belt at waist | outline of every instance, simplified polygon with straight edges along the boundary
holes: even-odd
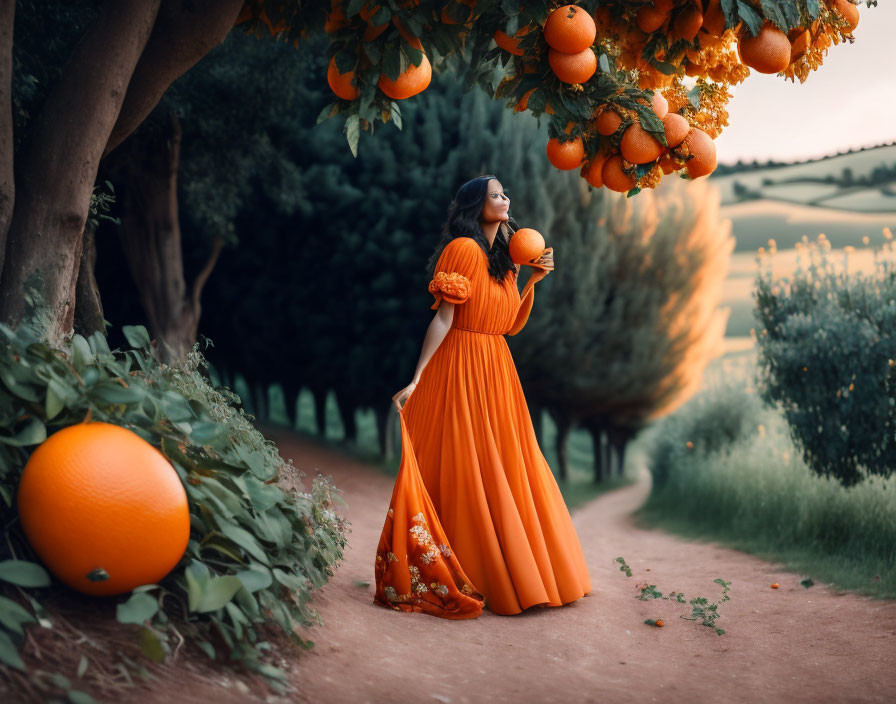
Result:
[[[471,329],[458,326],[453,326],[453,329],[462,330],[476,333],[492,335],[503,335],[506,333],[494,332],[489,332]]]

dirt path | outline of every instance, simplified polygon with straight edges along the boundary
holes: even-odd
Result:
[[[316,643],[291,670],[301,702],[699,702],[703,701],[896,702],[896,603],[837,593],[819,583],[807,590],[800,586],[800,577],[743,553],[635,528],[627,516],[647,497],[647,482],[609,493],[572,514],[584,548],[595,591],[574,604],[504,617],[485,611],[479,619],[454,622],[419,614],[403,614],[372,604],[373,586],[356,586],[355,580],[372,581],[375,550],[393,486],[390,477],[290,435],[271,432],[283,454],[308,473],[331,474],[348,504],[347,518],[353,523],[345,558],[331,582],[314,598],[326,625],[307,633]],[[717,576],[731,582],[730,601],[721,604],[718,625],[728,632],[723,635],[678,617],[691,607],[663,600],[639,601],[636,584],[647,579],[665,593],[675,590],[716,600],[721,592]],[[624,556],[634,571],[630,579],[619,571],[616,556]],[[662,629],[643,624],[645,618],[663,617],[667,625]]]

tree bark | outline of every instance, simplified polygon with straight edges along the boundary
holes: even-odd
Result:
[[[222,42],[233,27],[245,0],[163,0],[157,19],[128,86],[123,105],[104,149],[104,156],[121,144],[143,121],[153,110],[169,86],[210,51]]]
[[[14,143],[11,98],[13,28],[15,12],[15,0],[0,0],[0,272],[3,268],[7,233],[11,221],[15,197],[14,172]]]
[[[312,395],[313,394],[315,418],[318,434],[322,439],[326,439],[327,428],[326,417],[326,403],[328,390],[325,388],[317,388],[311,387]]]
[[[253,402],[256,419],[261,422],[265,422],[269,419],[268,406],[268,386],[260,382],[252,385]]]
[[[180,365],[196,341],[201,310],[201,292],[216,263],[223,245],[221,238],[214,239],[208,260],[196,278],[188,295],[184,274],[177,194],[177,178],[181,140],[180,124],[173,112],[169,117],[168,129],[133,135],[112,159],[110,170],[121,182],[122,204],[121,243],[143,308],[149,322],[151,335],[160,342],[160,359],[168,365]]]
[[[390,406],[394,409],[394,404],[389,403],[388,407],[386,404],[377,404],[374,408],[377,430],[377,437],[379,445],[380,458],[384,460],[391,455],[387,455],[387,450],[391,452],[393,444],[388,441],[388,437]]]
[[[0,320],[16,327],[26,313],[26,286],[39,296],[36,320],[50,344],[58,345],[73,325],[75,292],[85,224],[100,158],[116,121],[133,71],[148,39],[159,8],[160,0],[120,0],[103,4],[93,24],[76,47],[57,84],[50,91],[36,121],[30,145],[16,174],[16,193],[0,287]]]
[[[89,226],[85,229],[77,282],[74,321],[74,331],[83,336],[88,337],[95,332],[106,333],[105,322],[100,293],[95,277],[95,265],[97,255],[95,241],[95,228]]]
[[[548,409],[557,427],[557,435],[555,445],[558,467],[558,477],[563,480],[568,480],[568,460],[567,451],[568,441],[572,424],[571,418],[564,412],[556,408]]]
[[[345,440],[357,443],[357,425],[355,415],[355,408],[353,402],[346,396],[345,392],[336,391],[335,396],[340,416],[345,432]]]

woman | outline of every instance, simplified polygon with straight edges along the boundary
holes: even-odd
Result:
[[[398,610],[423,612],[453,620],[479,616],[483,606],[497,614],[512,615],[534,606],[561,606],[592,591],[586,563],[565,503],[536,439],[525,399],[504,334],[517,334],[526,323],[534,298],[534,285],[554,268],[550,247],[531,263],[534,268],[521,296],[516,285],[519,268],[510,258],[508,244],[511,234],[508,197],[499,181],[492,175],[472,179],[459,189],[450,207],[429,289],[436,299],[432,307],[438,311],[427,331],[413,382],[392,397],[401,418],[402,461],[378,547],[375,566],[376,603]]]

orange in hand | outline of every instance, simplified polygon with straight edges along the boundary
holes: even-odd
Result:
[[[537,231],[531,228],[521,228],[512,235],[509,242],[509,250],[511,258],[516,264],[529,264],[541,255],[545,249],[545,241],[543,236]]]

